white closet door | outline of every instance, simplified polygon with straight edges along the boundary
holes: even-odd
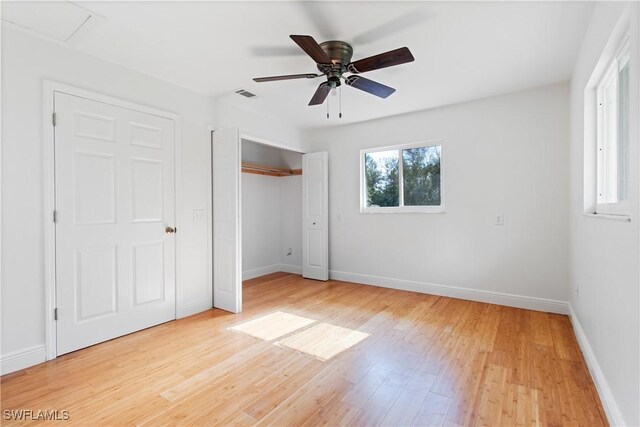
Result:
[[[166,233],[166,227],[174,227],[174,120],[62,93],[54,95],[57,123],[55,130],[56,246],[57,354],[62,354],[176,318],[175,317],[175,235]]]
[[[213,240],[214,244],[213,253],[214,298],[213,305],[217,308],[236,313],[242,311],[242,297],[240,207],[240,136],[237,128],[228,128],[214,131],[212,138],[213,194]]]
[[[303,277],[324,281],[328,280],[328,152],[323,152],[303,154]]]

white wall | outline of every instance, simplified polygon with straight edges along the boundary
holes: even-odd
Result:
[[[242,136],[250,136],[280,144],[285,148],[290,147],[304,151],[305,146],[300,129],[294,126],[285,118],[279,116],[275,116],[263,113],[251,108],[251,99],[233,99],[229,97],[236,97],[239,95],[228,95],[216,98],[216,118],[215,122],[218,127],[238,127]]]
[[[567,301],[568,259],[567,237],[568,219],[568,84],[561,84],[442,108],[329,129],[311,131],[308,135],[313,151],[328,150],[329,156],[330,267],[332,277],[452,295],[483,299],[558,311],[566,310],[566,304],[541,301],[534,298]],[[360,149],[440,139],[444,147],[445,193],[446,212],[441,214],[359,214],[359,153]],[[493,225],[493,218],[496,213],[505,214],[504,226]],[[497,297],[485,291],[512,294],[533,298]],[[473,291],[459,292],[431,284],[468,288]],[[342,214],[343,222],[337,222],[337,214]]]
[[[242,173],[242,259],[243,279],[247,279],[278,271],[300,272],[301,268],[302,224],[302,197],[301,176],[281,177],[274,177]],[[292,255],[286,256],[288,248],[292,249]]]
[[[243,173],[241,177],[242,205],[242,267],[244,279],[264,275],[263,271],[279,264],[282,257],[280,243],[280,177],[274,177]]]
[[[1,288],[2,330],[2,355],[19,356],[22,350],[31,349],[29,361],[36,364],[43,356],[44,333],[43,186],[43,133],[42,102],[43,80],[48,79],[179,114],[182,119],[183,165],[182,216],[183,222],[179,231],[181,283],[183,291],[178,297],[178,315],[185,315],[211,307],[211,288],[209,272],[208,220],[194,221],[194,209],[209,210],[209,154],[210,138],[207,125],[213,123],[214,111],[212,100],[59,45],[30,36],[2,25],[2,278]]]
[[[244,138],[242,140],[241,156],[243,162],[255,163],[266,166],[294,169],[300,169],[302,166],[302,157],[300,152],[291,151],[277,148],[273,146],[254,142]]]
[[[639,329],[640,295],[638,204],[638,140],[639,53],[638,36],[638,4],[630,8],[631,35],[631,141],[631,184],[632,222],[621,222],[584,216],[584,188],[591,188],[585,180],[584,158],[595,158],[595,153],[586,153],[584,149],[584,90],[594,69],[614,30],[624,17],[624,12],[629,3],[597,3],[574,69],[571,88],[570,205],[571,226],[570,231],[570,301],[575,313],[575,318],[584,335],[581,343],[612,424],[640,425]]]
[[[280,244],[282,256],[281,262],[283,270],[300,274],[302,270],[302,176],[280,177],[280,201],[281,205],[280,226],[280,230],[281,240]],[[302,156],[298,156],[294,163],[300,164]],[[292,250],[292,254],[287,256],[286,253],[290,247]]]

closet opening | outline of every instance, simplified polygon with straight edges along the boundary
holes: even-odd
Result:
[[[302,153],[263,144],[242,137],[241,142],[241,200],[242,282],[278,272],[302,274],[303,215],[302,210]]]

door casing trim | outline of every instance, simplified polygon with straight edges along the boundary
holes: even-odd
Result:
[[[182,203],[182,163],[181,118],[179,114],[169,112],[65,84],[55,81],[44,79],[43,84],[43,109],[42,113],[43,135],[43,181],[44,257],[45,307],[45,343],[46,359],[51,360],[57,357],[57,337],[56,322],[54,318],[54,310],[57,304],[56,297],[56,288],[55,225],[53,221],[53,213],[55,206],[55,136],[52,120],[55,109],[54,98],[56,92],[80,97],[169,119],[174,121],[174,204],[176,228],[182,230],[182,216],[180,210]],[[179,233],[175,235],[175,305],[175,312],[178,317],[180,297],[182,293],[181,244],[182,240]]]

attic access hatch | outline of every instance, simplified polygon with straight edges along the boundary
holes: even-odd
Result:
[[[70,42],[81,33],[101,22],[104,18],[76,4],[64,1],[46,2],[13,2],[2,2],[2,20],[24,30],[31,32],[52,40],[65,43]]]

